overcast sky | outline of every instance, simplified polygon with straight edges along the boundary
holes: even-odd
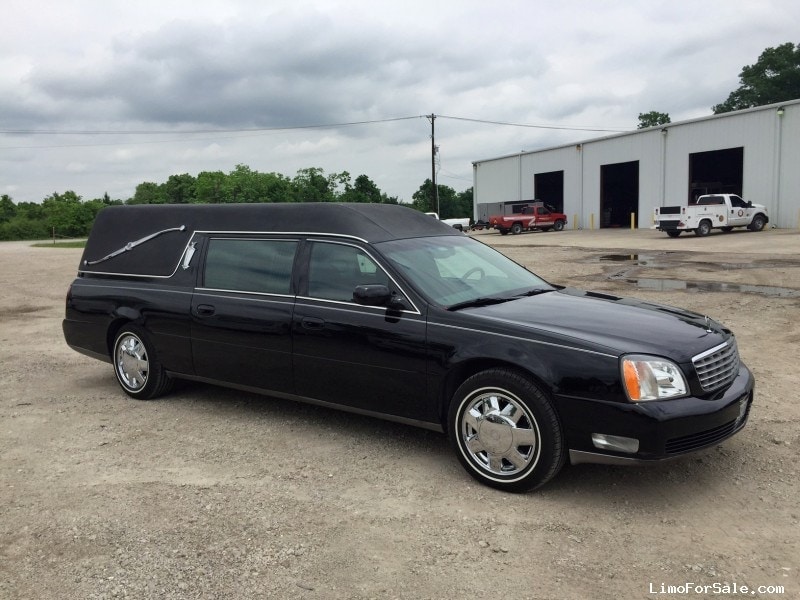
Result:
[[[472,1],[230,0],[215,2],[200,0],[74,1],[4,0],[0,38],[0,191],[16,201],[40,201],[51,193],[72,190],[87,200],[108,195],[127,200],[141,181],[165,182],[171,174],[232,170],[238,164],[291,177],[307,166],[371,177],[381,190],[406,202],[431,173],[430,123],[423,115],[436,114],[436,142],[440,149],[439,182],[460,191],[472,186],[472,161],[606,135],[572,129],[635,130],[639,113],[655,110],[671,114],[672,122],[707,115],[738,86],[741,67],[755,62],[763,49],[787,42],[799,43],[800,3],[795,0],[648,0]],[[561,128],[516,127],[479,123],[472,119]],[[336,127],[311,126],[372,122]]]

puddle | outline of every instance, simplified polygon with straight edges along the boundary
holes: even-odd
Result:
[[[603,255],[599,257],[600,262],[601,261],[623,262],[630,261],[638,261],[639,255],[637,254],[610,254],[608,255]]]
[[[666,265],[668,263],[656,260],[660,257],[652,254],[634,253],[632,254],[608,254],[599,256],[599,261],[602,262],[629,263],[633,266],[640,266],[661,267]],[[663,254],[661,258],[663,259]]]
[[[689,261],[678,258],[671,252],[654,254],[637,253],[623,254],[608,254],[596,256],[593,260],[604,262],[628,263],[632,266],[644,266],[657,267],[676,266],[680,264],[686,264],[694,267],[713,268],[724,270],[735,270],[777,268],[795,268],[800,267],[800,261],[791,259],[771,260],[755,260],[751,262],[738,263],[734,262]]]
[[[652,291],[676,291],[699,292],[726,292],[756,294],[774,298],[800,298],[800,290],[770,286],[713,282],[701,282],[670,279],[638,278],[628,278],[626,282],[634,284],[640,289]]]
[[[800,298],[800,289],[786,288],[777,286],[686,280],[663,278],[650,278],[638,277],[641,271],[640,267],[663,269],[672,267],[689,266],[698,271],[708,272],[753,269],[780,268],[795,268],[800,266],[800,260],[756,260],[750,263],[722,262],[698,262],[682,260],[678,253],[658,253],[648,254],[640,252],[597,255],[593,258],[603,263],[619,263],[624,266],[619,270],[605,274],[606,279],[624,282],[635,285],[640,289],[654,291],[717,292],[724,292],[754,294],[774,298]]]

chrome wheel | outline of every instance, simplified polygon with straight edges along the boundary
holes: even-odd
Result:
[[[465,399],[459,425],[464,450],[468,454],[467,458],[492,475],[500,476],[506,479],[525,473],[535,466],[540,454],[540,434],[538,425],[533,415],[517,397],[507,391],[498,389],[475,390],[473,395]]]
[[[566,448],[562,427],[546,391],[524,373],[514,370],[498,367],[479,372],[466,379],[454,393],[448,411],[447,421],[448,433],[459,460],[469,474],[481,483],[509,492],[519,492],[534,489],[546,483],[560,470],[566,458]]]
[[[149,362],[147,352],[142,340],[130,332],[125,332],[117,341],[115,353],[115,366],[118,378],[122,386],[133,392],[140,390],[146,385],[149,372]]]

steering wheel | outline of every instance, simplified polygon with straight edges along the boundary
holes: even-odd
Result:
[[[467,280],[472,274],[476,273],[480,273],[480,278],[478,279],[483,279],[485,276],[485,271],[480,267],[474,267],[469,269],[465,274],[461,276],[460,280]]]

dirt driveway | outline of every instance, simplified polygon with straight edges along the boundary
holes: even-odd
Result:
[[[672,239],[653,231],[603,231],[508,235],[474,233],[553,282],[682,306],[717,318],[737,333],[741,355],[757,376],[757,393],[748,428],[723,445],[677,462],[645,469],[584,465],[567,468],[541,491],[511,496],[475,484],[460,467],[442,435],[395,424],[198,384],[185,385],[164,399],[147,403],[130,400],[119,390],[109,366],[77,354],[64,345],[60,327],[66,290],[76,270],[81,250],[34,248],[15,242],[0,245],[0,599],[150,598],[405,599],[492,598],[549,599],[800,598],[799,357],[800,333],[800,232],[775,230]],[[742,586],[782,586],[785,593],[741,593]]]

